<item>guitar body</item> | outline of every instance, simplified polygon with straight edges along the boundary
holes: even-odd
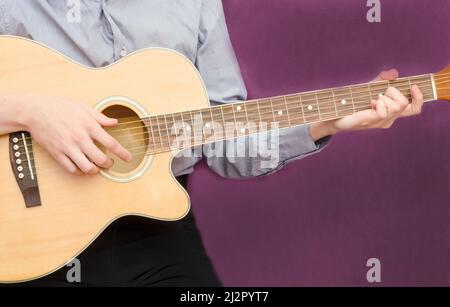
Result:
[[[177,182],[171,171],[172,152],[168,152],[150,156],[138,151],[130,165],[117,163],[110,172],[92,176],[75,176],[67,173],[36,143],[32,143],[33,159],[40,197],[40,206],[27,207],[13,171],[14,163],[11,163],[10,136],[0,136],[0,282],[20,282],[42,277],[60,268],[83,251],[108,225],[118,218],[127,215],[137,215],[155,219],[171,221],[179,219],[186,215],[190,208],[189,196]],[[23,39],[4,36],[0,38],[0,92],[29,93],[66,97],[86,103],[91,107],[107,111],[110,116],[126,119],[138,119],[146,116],[207,107],[209,102],[202,80],[193,65],[181,55],[171,50],[153,48],[139,51],[113,65],[100,69],[92,69],[78,64],[42,45]],[[146,147],[146,129],[138,129],[139,133],[122,134],[121,144],[132,149],[136,142]]]

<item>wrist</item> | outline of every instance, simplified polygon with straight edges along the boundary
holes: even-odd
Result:
[[[315,142],[323,138],[334,134],[337,133],[337,129],[334,126],[332,121],[325,121],[323,122],[319,122],[311,123],[310,126],[310,130],[311,136]]]
[[[16,131],[28,130],[29,128],[30,116],[33,112],[33,110],[28,110],[31,104],[27,102],[29,99],[23,95],[11,94],[3,95],[2,94],[1,99],[3,103],[7,104],[8,109],[11,110],[10,117],[10,123]]]

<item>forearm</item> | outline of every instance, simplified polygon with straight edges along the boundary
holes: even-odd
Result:
[[[310,131],[312,139],[316,142],[321,139],[325,137],[333,135],[337,132],[332,124],[333,123],[329,121],[325,121],[323,122],[319,122],[311,123],[310,126]]]
[[[25,105],[23,102],[25,99],[19,95],[7,94],[0,94],[0,135],[6,134],[17,131],[25,130],[25,120],[24,116],[26,112]]]

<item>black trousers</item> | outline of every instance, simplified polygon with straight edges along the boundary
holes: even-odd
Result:
[[[189,213],[184,219],[174,222],[157,221],[139,217],[125,217],[118,220],[108,227],[99,238],[78,257],[80,268],[80,282],[67,282],[67,275],[74,276],[70,270],[74,266],[65,267],[47,276],[36,280],[15,285],[24,286],[181,286],[221,286],[203,246],[193,215]],[[186,186],[187,176],[178,177],[181,184]]]

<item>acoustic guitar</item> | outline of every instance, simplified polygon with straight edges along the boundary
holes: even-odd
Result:
[[[106,130],[133,154],[133,161],[126,163],[106,151],[116,162],[112,168],[93,176],[74,176],[65,172],[32,138],[28,132],[20,131],[0,137],[0,283],[10,283],[26,281],[42,277],[60,268],[82,252],[113,221],[125,215],[136,215],[160,220],[171,221],[181,219],[190,209],[189,196],[171,174],[171,163],[175,154],[185,149],[208,143],[237,138],[262,132],[251,128],[250,123],[270,123],[267,129],[282,129],[314,122],[340,118],[358,111],[371,108],[371,102],[392,85],[410,99],[410,88],[414,83],[422,90],[425,100],[450,99],[450,66],[440,72],[401,78],[394,81],[382,81],[241,102],[211,107],[202,79],[192,63],[175,51],[161,48],[151,48],[138,51],[114,64],[104,68],[92,69],[74,62],[46,46],[24,39],[7,36],[0,36],[0,92],[30,93],[68,97],[85,103],[111,117],[119,118],[119,124]]]

